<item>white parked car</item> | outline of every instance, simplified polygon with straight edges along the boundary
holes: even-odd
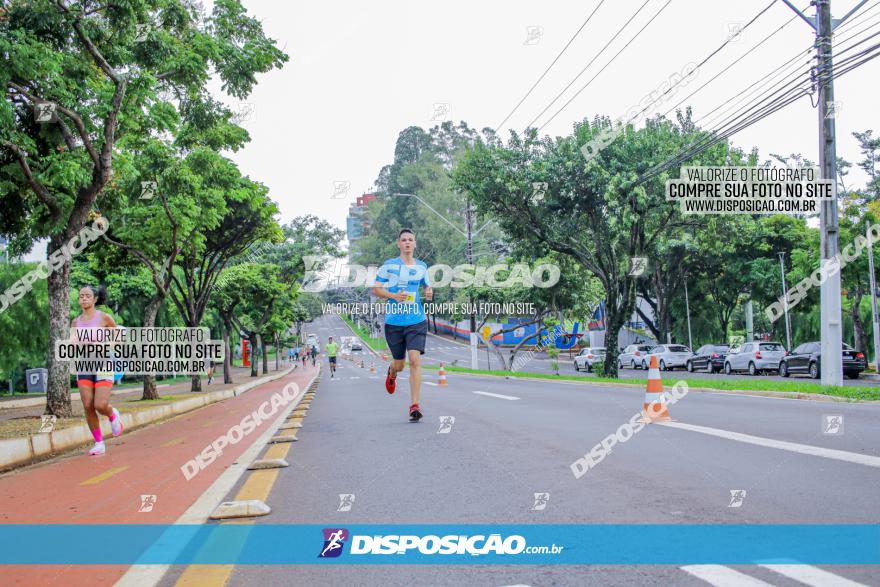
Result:
[[[761,372],[768,371],[777,371],[781,360],[786,354],[785,347],[779,342],[763,342],[753,341],[731,349],[725,357],[725,374],[737,371],[747,371],[751,375],[756,375]]]
[[[685,345],[668,344],[655,347],[642,359],[642,368],[647,369],[650,364],[650,356],[657,356],[658,366],[661,371],[671,370],[677,367],[685,368],[688,360],[694,356],[693,352]]]
[[[588,347],[581,350],[579,354],[574,359],[574,363],[575,371],[585,370],[589,372],[592,371],[594,363],[602,363],[605,361],[606,353],[605,347]]]
[[[634,369],[642,367],[644,357],[653,347],[653,345],[641,343],[643,344],[633,344],[628,346],[622,351],[618,357],[618,370],[627,367]]]

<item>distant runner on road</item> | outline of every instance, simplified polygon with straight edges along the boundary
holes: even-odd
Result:
[[[423,416],[419,405],[421,378],[420,356],[425,352],[427,329],[427,319],[420,296],[420,288],[424,287],[425,300],[431,301],[433,293],[427,278],[427,265],[414,257],[416,242],[414,232],[408,228],[403,228],[398,235],[397,244],[400,253],[399,257],[387,260],[378,271],[375,285],[372,291],[375,296],[387,299],[385,318],[385,337],[393,360],[387,372],[385,386],[389,395],[395,392],[397,374],[404,369],[407,357],[410,365],[410,389],[411,395],[410,422],[418,422]]]
[[[310,353],[312,361],[312,365],[315,366],[316,364],[316,359],[318,352],[318,350],[317,345],[313,344],[311,347]]]
[[[337,364],[336,362],[338,345],[333,341],[333,337],[329,335],[327,344],[325,346],[325,351],[327,354],[330,366],[331,378],[335,377],[334,376]]]
[[[113,437],[121,435],[123,428],[119,412],[109,404],[114,377],[113,371],[94,373],[77,373],[77,385],[88,425],[96,442],[88,454],[93,456],[105,454],[106,450],[98,413],[105,415],[110,421]],[[117,328],[116,324],[111,316],[96,309],[96,306],[106,303],[106,290],[102,287],[86,286],[79,290],[79,304],[83,312],[71,322],[71,341],[80,341],[77,329]]]

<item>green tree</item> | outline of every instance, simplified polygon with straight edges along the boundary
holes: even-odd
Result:
[[[479,141],[454,173],[457,185],[471,193],[479,208],[494,215],[510,238],[538,244],[571,257],[595,275],[603,284],[606,309],[606,375],[616,377],[618,332],[633,313],[637,282],[629,274],[630,258],[644,256],[659,236],[678,228],[681,223],[680,214],[674,205],[664,200],[664,174],[640,184],[638,176],[653,165],[678,151],[683,141],[684,133],[668,120],[649,120],[646,128],[638,131],[629,129],[587,163],[579,148],[608,122],[578,124],[572,136],[540,139],[531,130],[522,138],[513,133],[506,147],[488,146]],[[726,161],[730,152],[726,144],[718,144],[702,155],[704,162]],[[546,182],[548,187],[543,198],[535,197],[534,182]]]
[[[247,16],[238,0],[217,0],[209,17],[187,0],[134,0],[119,5],[95,0],[9,0],[0,24],[0,51],[4,56],[0,77],[7,99],[0,102],[0,205],[6,212],[0,222],[0,232],[15,235],[18,250],[28,250],[34,238],[49,237],[48,254],[55,253],[82,229],[115,173],[114,165],[127,135],[150,133],[157,117],[173,108],[158,98],[160,90],[183,98],[203,93],[211,73],[219,76],[227,93],[237,98],[246,97],[256,83],[255,74],[280,66],[287,58],[262,31],[260,23]],[[69,326],[69,262],[49,275],[49,389],[46,412],[62,417],[71,416],[68,375],[64,365],[54,360],[54,342],[64,337]]]

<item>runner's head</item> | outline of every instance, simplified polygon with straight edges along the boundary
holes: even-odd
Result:
[[[79,303],[82,310],[86,310],[106,303],[107,299],[106,289],[102,286],[94,286],[90,285],[84,287],[79,290]]]
[[[414,232],[408,228],[403,228],[399,233],[397,241],[397,245],[402,255],[403,254],[412,254],[416,246],[416,242]]]

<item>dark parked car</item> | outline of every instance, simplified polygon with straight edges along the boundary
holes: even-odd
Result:
[[[688,361],[686,367],[689,372],[697,370],[706,370],[712,373],[723,371],[725,357],[729,349],[729,345],[719,344],[708,344],[700,347]]]
[[[821,359],[821,342],[809,342],[800,345],[781,360],[779,367],[779,375],[786,378],[791,374],[805,373],[816,379],[820,377]],[[864,354],[855,350],[844,342],[842,346],[842,359],[844,376],[852,378],[858,378],[860,373],[866,369],[867,362]]]

